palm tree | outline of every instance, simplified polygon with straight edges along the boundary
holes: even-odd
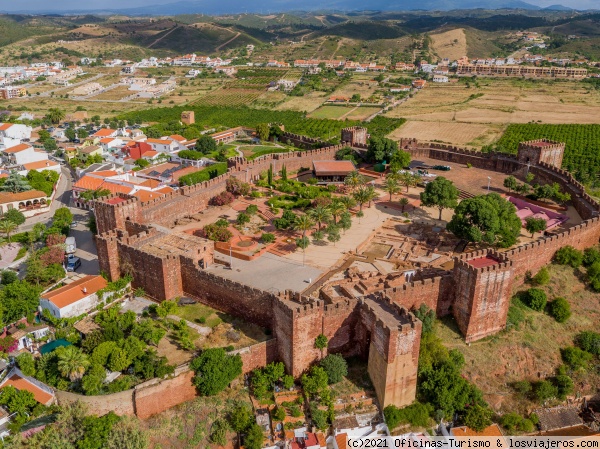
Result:
[[[402,207],[402,212],[404,212],[405,208],[405,206],[409,204],[409,200],[405,197],[404,197],[399,200],[399,203]]]
[[[346,212],[346,208],[345,204],[341,201],[336,199],[329,206],[329,210],[333,218],[334,225],[335,224],[337,224],[337,217],[341,215],[345,210]]]
[[[312,209],[308,212],[309,216],[318,224],[318,230],[321,231],[322,224],[329,222],[332,218],[332,214],[328,208],[321,205],[319,205]]]
[[[9,243],[11,243],[10,237],[11,233],[17,228],[17,224],[9,220],[3,220],[1,221],[0,222],[0,232],[6,235],[6,237]]]
[[[90,363],[87,356],[81,350],[74,346],[68,346],[63,348],[58,354],[58,368],[62,376],[67,377],[73,382],[81,379],[85,373],[86,369],[89,367]]]
[[[356,200],[351,196],[344,196],[340,198],[339,197],[339,201],[344,204],[347,210],[354,208],[357,204]]]
[[[300,231],[302,231],[302,237],[304,240],[305,234],[306,236],[306,231],[310,230],[314,225],[314,222],[309,215],[300,215],[298,216],[297,216],[293,225],[294,229]]]
[[[45,116],[51,123],[56,124],[60,123],[65,117],[65,113],[63,110],[56,108],[50,108]]]
[[[344,184],[350,187],[353,192],[357,187],[358,187],[364,184],[366,181],[365,177],[360,174],[357,170],[354,170],[347,175],[344,181]]]
[[[305,236],[307,231],[311,229],[315,225],[311,218],[307,215],[301,215],[296,217],[294,224],[294,229],[299,230],[297,231],[302,231],[302,237],[296,241],[297,245],[302,247],[303,251],[303,267],[305,262],[305,250],[308,245],[308,240]]]
[[[385,181],[384,184],[384,189],[390,196],[389,200],[391,203],[392,199],[392,196],[400,191],[400,187],[398,182],[395,176],[388,176]]]
[[[417,185],[420,179],[420,176],[412,174],[408,172],[404,172],[399,174],[398,177],[399,182],[403,185],[406,186],[406,191],[408,192],[409,191],[409,187],[413,187]]]
[[[362,186],[359,188],[353,193],[353,197],[358,204],[359,206],[359,211],[362,212],[363,205],[371,200],[372,198],[370,193],[368,187]]]

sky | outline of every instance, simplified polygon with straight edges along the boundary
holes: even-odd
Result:
[[[22,0],[18,1],[4,0],[0,0],[0,11],[25,11],[33,13],[37,11],[50,9],[67,11],[70,9],[78,9],[76,10],[89,9],[120,8],[138,7],[146,5],[163,4],[172,3],[177,0],[68,0],[63,0],[49,3],[48,0]],[[544,7],[554,4],[560,4],[578,9],[600,9],[600,0],[525,0],[526,2]]]

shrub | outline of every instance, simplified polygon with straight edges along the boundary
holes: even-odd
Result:
[[[582,368],[586,368],[588,364],[594,356],[592,354],[577,347],[568,347],[561,349],[561,356],[563,361],[571,368],[575,370]]]
[[[575,344],[581,349],[597,356],[600,356],[600,333],[595,332],[591,331],[583,331],[578,334],[575,338]]]
[[[275,240],[275,235],[272,233],[263,233],[261,237],[261,239],[262,243],[266,244],[273,243]]]
[[[223,242],[227,242],[231,239],[233,235],[231,231],[227,228],[222,226],[218,226],[217,224],[209,224],[203,228],[203,232],[206,238],[210,240]]]
[[[534,388],[534,394],[538,401],[542,403],[550,399],[558,396],[558,391],[557,387],[547,380],[544,380],[537,383]]]
[[[570,266],[574,268],[578,268],[582,264],[583,260],[583,253],[571,246],[566,246],[559,249],[556,253],[554,257],[555,262],[562,265],[566,265]]]
[[[570,304],[565,298],[559,297],[552,301],[549,305],[549,309],[550,315],[554,317],[558,323],[562,323],[566,321],[571,315]]]
[[[539,271],[532,279],[532,283],[539,286],[546,285],[550,280],[550,275],[548,270],[546,267],[542,267]]]
[[[543,290],[535,288],[531,288],[526,292],[525,299],[527,306],[534,310],[538,311],[542,311],[546,307],[547,299],[546,293]]]
[[[566,399],[566,397],[572,393],[574,389],[574,384],[572,379],[567,375],[563,374],[559,374],[553,379],[556,386],[558,390],[558,398],[562,400]]]
[[[244,212],[240,212],[237,217],[237,221],[236,219],[238,225],[242,226],[249,223],[251,220],[251,216]]]
[[[427,427],[430,421],[430,416],[433,411],[433,407],[429,404],[423,404],[415,401],[413,404],[403,408],[399,408],[394,405],[389,405],[385,407],[384,412],[385,420],[390,430],[394,429],[400,424],[411,424],[412,426]]]
[[[222,206],[230,204],[234,201],[235,198],[233,194],[229,192],[225,191],[220,193],[214,197],[210,199],[210,204],[216,206]]]
[[[315,348],[319,349],[323,349],[327,347],[328,343],[328,340],[326,336],[322,334],[321,334],[316,337],[314,344]]]
[[[516,392],[524,398],[528,396],[532,391],[533,388],[531,383],[528,381],[524,380],[522,381],[518,381],[513,384],[513,388],[514,388]]]
[[[252,204],[248,206],[245,211],[247,215],[255,215],[258,211],[258,206]]]
[[[600,261],[600,251],[596,248],[588,248],[584,250],[583,259],[583,264],[585,267],[589,267],[595,263]]]
[[[272,416],[273,420],[278,421],[282,421],[284,420],[286,415],[285,410],[279,407],[278,407],[273,411]]]

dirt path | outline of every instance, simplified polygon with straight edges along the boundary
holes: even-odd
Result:
[[[227,45],[239,37],[241,34],[240,32],[236,32],[238,33],[233,37],[224,43],[216,47],[215,51],[220,51],[221,48]]]
[[[148,44],[147,48],[151,48],[156,44],[163,40],[163,39],[169,35],[179,27],[177,26],[176,26],[170,30],[162,36],[154,41],[149,45]]]
[[[342,116],[338,118],[338,120],[342,120],[346,118],[346,116],[347,116],[351,113],[357,109],[358,109],[359,106],[357,106],[351,109],[346,113],[342,115]]]

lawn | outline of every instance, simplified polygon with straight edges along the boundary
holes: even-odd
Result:
[[[189,305],[179,306],[174,314],[182,318],[195,323],[205,325],[212,328],[216,327],[218,324],[222,323],[222,319],[218,315],[216,310],[199,303]]]
[[[310,118],[329,119],[338,119],[352,110],[352,106],[322,106],[310,114]]]

